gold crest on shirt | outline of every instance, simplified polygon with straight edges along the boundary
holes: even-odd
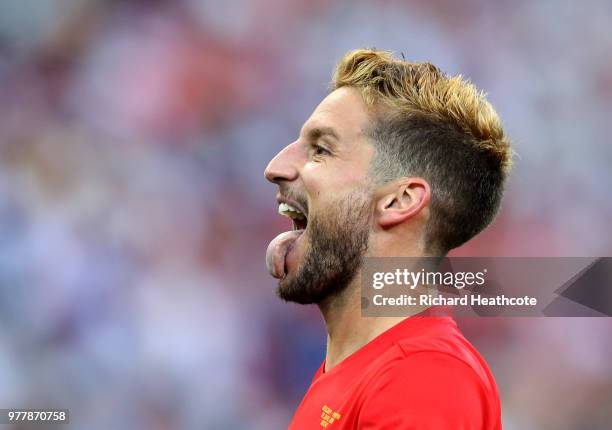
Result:
[[[335,421],[339,421],[341,417],[341,413],[335,412],[328,406],[323,404],[322,409],[321,420],[320,425],[324,428],[331,424]]]

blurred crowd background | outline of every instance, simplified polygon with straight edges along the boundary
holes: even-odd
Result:
[[[268,241],[289,226],[287,221],[276,215],[275,188],[264,180],[263,171],[270,158],[295,138],[304,120],[327,91],[334,63],[348,50],[360,47],[385,48],[415,61],[430,61],[452,74],[461,73],[487,92],[503,119],[517,155],[504,206],[493,227],[452,255],[557,256],[603,256],[612,254],[612,150],[609,131],[612,112],[612,4],[608,1],[492,1],[170,0],[3,0],[0,5],[0,407],[69,407],[72,429],[284,429],[324,355],[325,329],[315,308],[284,304],[274,296],[275,283],[265,271],[264,256]],[[609,429],[612,421],[612,322],[607,318],[489,319],[459,321],[461,327],[490,363],[501,391],[504,429],[582,430]]]

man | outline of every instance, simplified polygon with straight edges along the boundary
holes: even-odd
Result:
[[[500,406],[496,385],[487,365],[448,316],[432,316],[431,309],[406,318],[362,318],[359,271],[366,256],[441,256],[475,236],[491,222],[499,207],[505,178],[511,162],[511,150],[495,111],[480,92],[460,77],[448,77],[430,63],[411,63],[393,58],[387,51],[359,50],[348,53],[340,62],[334,74],[332,90],[305,123],[298,138],[276,155],[266,168],[265,177],[278,186],[279,212],[293,219],[294,230],[278,235],[269,245],[265,261],[271,274],[279,280],[277,293],[283,300],[319,306],[328,330],[326,357],[291,422],[291,429],[501,429]]]

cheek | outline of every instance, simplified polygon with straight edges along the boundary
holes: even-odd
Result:
[[[302,181],[306,193],[311,201],[314,201],[319,199],[321,195],[325,193],[326,189],[333,185],[334,175],[332,174],[320,164],[314,163],[308,163],[304,168],[301,174]]]
[[[363,163],[350,162],[350,163],[336,160],[319,163],[310,163],[304,167],[302,174],[302,178],[306,191],[313,199],[318,198],[328,193],[334,195],[343,194],[363,185],[368,182],[368,165],[362,165]]]

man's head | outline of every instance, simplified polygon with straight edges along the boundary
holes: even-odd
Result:
[[[511,162],[511,150],[496,113],[480,92],[460,77],[448,77],[429,63],[414,63],[393,59],[389,52],[359,50],[347,53],[335,70],[331,93],[324,99],[304,125],[297,140],[286,147],[270,162],[265,172],[266,178],[279,186],[279,212],[294,218],[294,231],[280,235],[270,243],[267,255],[268,268],[280,279],[278,293],[284,299],[301,303],[317,303],[343,290],[355,276],[365,255],[443,255],[473,237],[490,223],[499,207],[505,178]]]

